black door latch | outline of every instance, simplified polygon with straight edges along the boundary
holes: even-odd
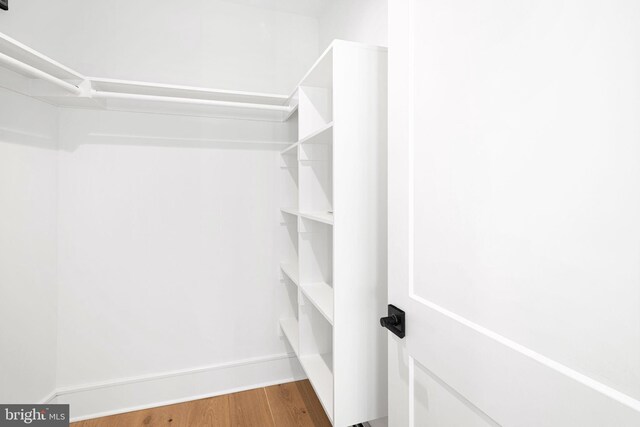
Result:
[[[393,305],[389,304],[388,307],[388,316],[380,319],[381,326],[386,328],[390,331],[396,335],[401,338],[405,338],[405,312],[401,310]]]

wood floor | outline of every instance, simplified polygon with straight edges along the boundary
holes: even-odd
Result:
[[[157,426],[176,427],[332,427],[308,380],[304,380],[205,399],[83,421],[70,424],[74,427],[153,427]]]

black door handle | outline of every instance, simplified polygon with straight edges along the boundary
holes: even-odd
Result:
[[[390,331],[396,335],[401,338],[405,338],[405,312],[394,306],[390,304],[388,307],[388,316],[380,318],[380,322],[381,326],[386,328]]]
[[[382,327],[388,328],[392,326],[396,326],[400,325],[401,321],[399,317],[395,314],[392,315],[387,317],[384,317],[380,319],[380,323]]]

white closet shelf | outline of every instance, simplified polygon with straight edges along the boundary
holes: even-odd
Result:
[[[298,323],[297,319],[293,318],[286,319],[282,319],[280,322],[280,326],[283,332],[289,343],[294,350],[294,351],[298,356],[299,348],[299,340]]]
[[[299,212],[299,216],[307,219],[323,223],[329,225],[333,225],[334,219],[333,213],[326,211],[320,211],[316,212]]]
[[[295,155],[296,153],[296,151],[291,151],[293,150],[299,146],[299,143],[297,142],[291,145],[290,145],[284,149],[279,153],[282,155]]]
[[[281,263],[280,268],[281,266],[281,269],[285,274],[294,284],[299,285],[299,277],[297,264],[293,263]]]
[[[294,151],[297,147],[303,144],[323,144],[327,145],[332,144],[333,140],[333,122],[330,122],[325,125],[319,129],[312,133],[306,136],[297,142],[287,147],[281,151],[281,155],[290,154],[296,154],[296,151]]]
[[[333,128],[334,124],[333,121],[323,126],[319,129],[313,132],[300,140],[299,144],[333,144]]]
[[[332,212],[326,211],[318,211],[312,212],[304,211],[300,211],[294,208],[281,208],[281,212],[292,215],[329,225],[333,225],[334,221],[334,217]]]
[[[310,301],[327,320],[333,326],[334,304],[334,293],[333,289],[329,284],[322,282],[306,284],[301,285],[302,291]]]
[[[339,40],[334,40],[326,50],[322,54],[301,80],[298,87],[304,86],[319,87],[327,88],[332,86],[333,78],[333,49],[336,44],[340,42]]]
[[[326,354],[324,355],[307,355],[299,357],[300,362],[312,385],[329,418],[333,421],[333,374],[330,365],[332,365],[332,354]]]
[[[299,211],[297,209],[293,208],[281,208],[281,212],[285,213],[290,215],[297,216],[299,215]]]

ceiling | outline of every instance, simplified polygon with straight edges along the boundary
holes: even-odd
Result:
[[[317,16],[323,5],[334,0],[224,0],[229,2],[248,5],[272,10],[305,15]]]

